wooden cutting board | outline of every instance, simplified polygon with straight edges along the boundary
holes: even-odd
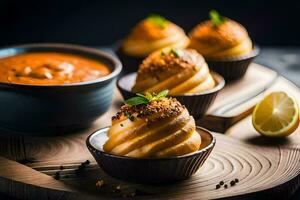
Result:
[[[247,116],[252,107],[263,95],[258,92],[265,88],[264,94],[274,90],[284,90],[300,99],[300,93],[297,87],[271,70],[256,64],[252,64],[244,79],[226,86],[220,94],[211,108],[207,119],[199,121],[203,126],[218,127],[220,122],[224,123],[242,115],[234,126],[225,128],[226,134],[214,133],[217,139],[216,147],[204,165],[196,174],[186,181],[164,185],[145,185],[123,182],[108,176],[98,167],[85,146],[85,138],[94,131],[110,124],[110,118],[117,110],[121,103],[121,95],[116,91],[114,100],[109,111],[95,122],[93,126],[86,130],[64,136],[48,137],[25,137],[1,133],[0,138],[0,191],[17,198],[30,199],[100,199],[122,198],[126,195],[137,194],[134,198],[157,199],[205,199],[230,197],[235,198],[255,199],[262,198],[285,199],[292,195],[299,185],[300,162],[300,128],[289,138],[278,140],[273,140],[262,137],[254,130],[251,124],[251,116]],[[223,187],[216,189],[216,185],[221,181],[229,185],[227,189]],[[104,180],[105,186],[98,188],[95,185],[98,180]],[[234,186],[230,187],[229,181],[238,178],[239,182]],[[83,169],[78,170],[79,165],[87,160],[92,162],[89,164],[85,164]],[[120,185],[121,191],[116,191],[116,187]],[[222,110],[226,104],[227,108]],[[59,172],[59,180],[54,179],[58,177]]]

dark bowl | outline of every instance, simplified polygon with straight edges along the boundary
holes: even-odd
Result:
[[[38,135],[60,134],[88,126],[101,115],[107,111],[111,103],[116,79],[121,70],[122,66],[118,59],[109,54],[99,50],[76,45],[64,44],[30,44],[0,49],[0,58],[16,55],[29,52],[58,52],[75,54],[95,59],[107,65],[112,71],[109,75],[90,81],[69,84],[48,86],[5,83],[0,83],[0,112],[0,129],[7,130],[10,132]]]
[[[208,65],[212,70],[217,72],[224,77],[227,82],[233,81],[242,78],[245,74],[249,66],[253,60],[254,58],[258,56],[260,51],[258,46],[254,46],[253,51],[247,55],[232,57],[221,59],[211,59],[207,58],[205,59],[208,64]]]
[[[121,61],[123,66],[123,68],[122,72],[125,74],[132,72],[136,72],[138,70],[139,66],[145,58],[146,57],[134,57],[127,55],[124,54],[121,49],[117,49],[116,54]]]
[[[211,73],[213,77],[217,84],[213,89],[205,91],[200,93],[195,94],[177,95],[172,97],[174,97],[182,104],[186,106],[190,113],[196,120],[202,117],[207,111],[210,106],[214,101],[218,93],[225,85],[225,81],[222,76],[216,73],[211,71]],[[132,97],[137,95],[131,91],[132,88],[135,83],[137,73],[131,73],[124,76],[120,77],[118,81],[117,82],[117,86],[122,95],[124,99],[127,99],[131,97]]]
[[[175,181],[187,179],[191,176],[202,166],[214,147],[216,142],[215,138],[208,130],[198,127],[197,128],[198,133],[201,135],[202,143],[200,148],[197,152],[181,156],[165,158],[134,158],[122,156],[119,156],[104,152],[102,147],[107,139],[107,134],[109,127],[98,130],[89,136],[86,141],[87,147],[101,168],[108,174],[113,177],[127,181],[152,184],[155,183],[171,183]]]

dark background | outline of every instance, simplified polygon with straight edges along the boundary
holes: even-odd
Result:
[[[299,33],[300,11],[300,5],[299,1],[284,0],[280,1],[273,1],[253,0],[249,1],[239,0],[234,1],[228,0],[204,0],[193,1],[189,0],[175,1],[142,0],[136,1],[123,0],[118,1],[114,0],[107,0],[103,1],[97,0],[74,0],[70,1],[58,0],[47,1],[43,0],[0,0],[0,18],[1,22],[0,35],[0,46],[25,43],[38,42],[59,42],[76,43],[95,46],[104,45],[108,45],[123,37],[139,20],[145,17],[150,13],[157,13],[162,15],[174,22],[188,31],[195,25],[201,21],[207,19],[208,11],[213,8],[219,11],[220,13],[241,23],[248,29],[250,35],[255,42],[261,45],[288,46],[295,46],[300,45]]]

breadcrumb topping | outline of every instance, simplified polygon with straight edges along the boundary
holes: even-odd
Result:
[[[120,110],[116,115],[112,117],[112,120],[118,120],[124,117],[135,116],[139,118],[150,120],[154,120],[167,118],[179,115],[185,108],[177,99],[173,98],[161,98],[163,99],[152,101],[147,104],[136,105],[132,106],[128,105],[123,105],[120,109]],[[154,114],[156,116],[153,118]]]
[[[142,63],[139,68],[138,73],[138,77],[149,76],[156,76],[163,73],[170,75],[179,73],[184,70],[190,68],[193,70],[197,70],[196,66],[202,66],[205,62],[204,58],[195,50],[191,49],[173,49],[167,48],[153,53],[148,56]]]

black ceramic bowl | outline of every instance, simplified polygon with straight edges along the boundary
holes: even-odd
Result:
[[[174,181],[183,180],[188,178],[192,175],[202,166],[214,147],[216,142],[215,138],[208,130],[198,127],[197,130],[201,137],[202,141],[200,149],[197,152],[181,156],[166,158],[134,158],[114,155],[103,151],[103,145],[107,139],[107,135],[105,135],[110,127],[99,130],[89,136],[86,141],[87,147],[101,168],[108,174],[113,177],[127,181],[142,183],[171,183]]]
[[[224,77],[227,82],[233,81],[242,78],[245,74],[249,66],[255,57],[258,56],[259,52],[260,51],[258,46],[254,46],[253,51],[247,55],[232,57],[221,59],[211,59],[207,58],[205,59],[208,64],[208,65],[212,70],[217,72]]]
[[[178,95],[174,96],[180,103],[186,106],[190,113],[196,120],[202,117],[207,111],[209,107],[213,102],[218,93],[225,85],[225,81],[222,76],[214,72],[211,72],[212,75],[217,84],[216,85],[213,89],[205,91],[201,93],[194,94]],[[117,86],[122,95],[124,99],[127,99],[131,97],[136,96],[136,94],[131,91],[132,88],[135,83],[137,73],[131,73],[121,77],[120,78],[117,82]]]
[[[0,58],[7,57],[29,52],[58,52],[75,54],[95,59],[107,65],[112,70],[109,75],[90,81],[77,83],[49,86],[4,83],[0,83],[0,128],[12,132],[31,134],[35,135],[56,134],[64,133],[73,130],[89,126],[94,120],[107,111],[111,103],[113,92],[115,85],[116,78],[120,72],[122,67],[118,59],[100,50],[75,45],[63,44],[30,44],[0,49]]]
[[[121,49],[118,49],[116,52],[116,54],[121,61],[124,67],[123,66],[123,70],[124,74],[137,71],[139,67],[139,66],[145,58],[146,57],[135,57],[129,56],[124,54]]]

